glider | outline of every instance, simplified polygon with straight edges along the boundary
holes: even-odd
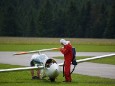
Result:
[[[17,71],[21,71],[35,69],[39,69],[41,72],[40,76],[41,74],[41,78],[49,77],[50,81],[53,82],[55,81],[56,77],[58,77],[58,76],[60,72],[60,66],[63,66],[63,63],[57,63],[56,60],[55,60],[51,58],[47,59],[46,59],[43,64],[44,65],[40,65],[40,66],[36,64],[34,67],[26,67],[16,68],[4,69],[0,69],[0,72],[8,72]],[[41,52],[55,50],[59,50],[59,48],[52,48],[48,49],[36,50],[33,51],[23,52],[16,53],[12,55],[19,55],[28,54],[37,53],[41,56],[42,55],[47,56],[44,54],[39,53]],[[97,59],[104,58],[111,56],[115,56],[115,53],[112,54],[104,55],[92,57],[90,58],[88,58],[77,60],[77,63],[79,63],[88,61]],[[46,64],[49,63],[48,65]]]

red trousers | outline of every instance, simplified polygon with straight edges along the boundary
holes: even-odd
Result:
[[[72,81],[70,72],[71,66],[71,61],[65,61],[64,64],[64,70],[65,80],[71,82]]]

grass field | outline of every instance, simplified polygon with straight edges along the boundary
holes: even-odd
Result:
[[[30,72],[28,71],[19,71],[19,72],[1,73],[0,74],[0,86],[47,86],[45,85],[50,86],[70,86],[68,85],[75,86],[115,86],[115,79],[111,79],[96,77],[89,76],[76,74],[72,74],[73,81],[71,82],[73,83],[66,83],[62,82],[64,79],[64,77],[62,77],[62,73],[60,74],[58,78],[57,78],[55,83],[51,83],[47,78],[44,80],[31,80]],[[60,43],[59,42],[60,38],[32,38],[14,37],[0,37],[0,51],[23,51],[34,50],[48,48],[60,47]],[[65,38],[70,41],[71,41],[72,45],[76,48],[77,48],[77,51],[82,52],[82,51],[87,52],[115,52],[115,40],[113,39],[87,39],[69,38]],[[110,58],[106,58],[102,60],[94,60],[93,62],[113,64],[115,64],[113,59],[115,58],[115,57],[111,57],[111,60]],[[0,64],[0,65],[0,69],[5,68],[12,68],[21,67],[16,65]],[[78,59],[81,58],[87,58],[85,57],[77,57]]]
[[[30,72],[28,71],[19,71],[17,72],[1,73],[0,74],[0,86],[47,86],[45,85],[50,86],[70,86],[68,85],[75,86],[115,86],[115,79],[111,79],[96,77],[89,76],[76,74],[72,74],[73,81],[70,83],[66,83],[62,82],[64,79],[64,77],[62,77],[62,73],[57,77],[56,82],[52,83],[47,79],[49,78],[47,78],[43,80],[31,80]],[[0,64],[0,69],[5,68],[12,68],[19,67],[21,66],[14,65]]]
[[[62,38],[31,38],[15,37],[0,37],[0,51],[23,51],[34,50],[48,48],[61,47],[60,42],[59,44],[59,40]],[[84,39],[80,38],[82,39],[74,38],[67,38],[65,39],[71,41],[72,45],[76,48],[78,52],[115,52],[115,40],[113,39]]]

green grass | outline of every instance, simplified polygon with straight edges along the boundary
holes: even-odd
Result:
[[[59,44],[59,40],[62,38],[31,38],[15,37],[0,37],[0,51],[22,51],[35,50],[48,48],[61,47],[60,42]],[[103,52],[101,51],[106,52],[115,52],[115,40],[113,39],[86,39],[70,38],[65,38],[70,41],[71,41],[72,45],[76,48],[78,52]]]
[[[110,56],[110,57],[99,59],[91,61],[88,62],[100,63],[103,64],[101,63],[106,64],[110,64],[115,65],[115,56]]]
[[[115,79],[111,79],[96,77],[88,76],[86,75],[72,74],[72,78],[74,80],[70,83],[66,83],[62,82],[64,79],[64,77],[62,77],[62,73],[57,77],[56,82],[52,83],[47,79],[49,78],[47,78],[43,80],[31,80],[31,78],[30,71],[19,71],[17,72],[1,73],[0,74],[0,86],[47,86],[45,85],[50,86],[70,86],[68,85],[75,86],[114,86],[115,84]],[[0,69],[3,68],[8,68],[19,67],[21,66],[16,66],[4,64],[0,64]]]
[[[77,56],[77,58],[76,56],[77,60],[86,58],[90,58],[90,56]],[[59,57],[54,57],[52,58],[59,59],[63,59],[65,58],[61,56]]]
[[[57,47],[56,48],[60,47],[59,43],[58,45],[54,44],[37,44],[39,45],[35,44],[36,45],[32,44],[0,44],[0,51],[22,51],[35,50],[42,49],[53,48]],[[73,45],[77,50],[79,52],[103,52],[101,51],[106,52],[114,52],[115,50],[115,46],[111,45],[113,46],[98,45]]]
[[[115,65],[115,56],[110,56],[110,57],[99,59],[94,60],[90,61],[87,62],[90,62],[98,63],[105,64],[110,64]],[[77,56],[77,60],[87,58],[91,58],[88,56]],[[59,59],[63,59],[63,57],[55,57],[53,58]]]
[[[52,48],[59,47],[57,45],[43,44],[35,45],[37,44],[33,45],[29,44],[31,45],[28,44],[9,44],[11,45],[5,44],[1,44],[0,47],[0,51],[29,51],[43,49]]]
[[[57,78],[55,83],[51,83],[47,78],[44,80],[31,80],[31,76],[29,71],[19,71],[19,72],[1,73],[0,74],[0,86],[47,86],[45,85],[50,86],[70,86],[68,85],[75,86],[115,86],[115,79],[111,79],[96,77],[89,76],[76,74],[72,74],[73,83],[65,83],[61,82],[65,79],[62,77],[62,73],[60,74],[58,78]],[[23,51],[34,50],[47,48],[60,47],[60,43],[59,42],[60,38],[32,38],[14,37],[0,37],[0,51]],[[113,39],[83,39],[69,38],[65,38],[70,41],[71,41],[72,45],[76,48],[77,48],[77,51],[82,52],[80,51],[89,52],[115,52],[115,40]],[[111,58],[106,58],[93,61],[94,62],[102,63],[115,64],[114,61],[114,59],[115,57],[109,57]],[[19,67],[21,66],[14,65],[0,64],[0,69],[5,68],[14,68]],[[87,58],[85,57],[78,57],[81,58]]]
[[[76,48],[78,52],[115,52],[115,46],[111,45],[75,45],[75,49]]]
[[[59,44],[59,42],[61,38],[38,38],[32,37],[34,38],[30,37],[0,37],[0,44]],[[81,44],[85,45],[83,44],[88,45],[88,44],[91,45],[115,45],[115,40],[113,39],[94,39],[88,38],[90,39],[86,38],[66,38],[64,39],[68,40],[73,44],[79,44],[77,45]]]
[[[57,44],[37,44],[39,45],[35,44],[0,44],[0,51],[21,51],[36,50],[41,49],[54,48],[56,47],[57,48],[61,46],[59,44],[55,45]],[[115,50],[115,46],[111,45],[113,46],[98,45],[73,45],[77,50],[79,52],[103,52],[101,51],[106,52],[114,52]]]

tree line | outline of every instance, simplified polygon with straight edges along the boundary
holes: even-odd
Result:
[[[11,36],[30,37],[61,37],[80,38],[115,38],[115,0],[0,0],[0,36]]]

